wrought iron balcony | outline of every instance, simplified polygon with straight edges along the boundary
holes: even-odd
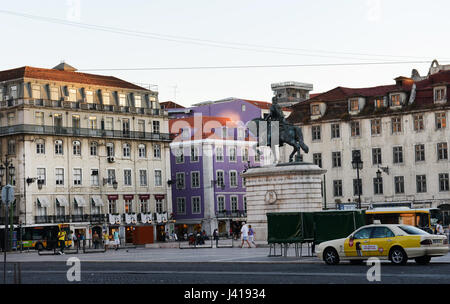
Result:
[[[73,136],[107,138],[124,138],[148,140],[161,141],[170,141],[170,133],[160,133],[120,130],[107,130],[83,128],[62,127],[54,126],[45,126],[25,124],[11,126],[0,127],[0,134],[3,136],[21,134],[29,134],[52,135]]]
[[[53,223],[66,223],[70,221],[70,216],[66,215],[55,215],[57,216],[53,216]]]
[[[49,223],[53,223],[53,217],[51,216],[44,215],[46,216],[35,216],[35,223],[38,224]]]
[[[91,217],[87,214],[83,214],[81,215],[73,215],[71,216],[72,222],[87,222],[89,221],[89,217]]]
[[[104,223],[106,220],[106,215],[104,214],[91,214],[90,217],[90,222],[93,223]]]
[[[247,217],[247,212],[244,210],[235,210],[231,211],[227,210],[222,210],[224,211],[216,211],[216,217],[219,218],[243,218]]]
[[[12,218],[13,224],[18,224],[19,220],[18,216],[13,216]],[[4,217],[0,217],[0,225],[5,225],[5,219]],[[8,218],[10,224],[10,220],[12,219]]]

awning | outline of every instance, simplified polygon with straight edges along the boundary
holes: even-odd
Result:
[[[76,203],[78,207],[86,207],[87,205],[87,204],[83,197],[79,196],[75,196],[74,198]]]
[[[104,204],[100,196],[92,196],[92,200],[94,204],[95,207],[104,206]]]
[[[139,194],[139,199],[142,200],[146,200],[150,199],[150,194]]]
[[[50,205],[49,201],[47,197],[41,196],[42,197],[37,197],[37,202],[40,207],[46,207],[44,208],[50,207]]]
[[[65,196],[57,196],[56,199],[57,204],[60,206],[68,207],[69,205],[69,204]]]
[[[134,196],[133,194],[124,194],[123,196],[124,200],[133,200]]]
[[[112,195],[107,195],[109,201],[110,200],[118,200],[119,196],[116,194]]]
[[[163,194],[154,194],[155,199],[158,200],[163,200],[165,197],[165,195]]]

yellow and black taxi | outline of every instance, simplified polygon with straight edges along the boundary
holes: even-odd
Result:
[[[402,265],[406,263],[408,259],[415,259],[416,263],[421,264],[428,264],[432,257],[442,256],[447,254],[449,250],[447,237],[443,235],[434,235],[413,226],[400,224],[371,224],[373,225],[362,226],[346,238],[339,239],[323,242],[316,246],[316,253],[319,259],[323,260],[326,264],[333,265],[338,264],[340,260],[348,260],[352,263],[361,263],[362,261],[371,257],[376,257],[382,259],[389,259],[393,264]]]

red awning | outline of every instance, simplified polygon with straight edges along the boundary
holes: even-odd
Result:
[[[134,196],[133,194],[129,194],[127,195],[123,195],[124,200],[131,200],[135,197]]]
[[[148,200],[150,198],[150,194],[139,194],[139,199],[142,200]]]
[[[154,194],[155,199],[157,200],[161,200],[165,198],[165,195],[163,194]]]
[[[107,195],[108,200],[118,200],[118,196],[119,197],[116,193],[115,195]]]

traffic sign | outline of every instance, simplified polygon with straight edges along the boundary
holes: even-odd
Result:
[[[6,203],[4,204],[10,204],[14,199],[14,190],[13,186],[9,185],[7,185],[2,188],[1,197],[2,201]]]

